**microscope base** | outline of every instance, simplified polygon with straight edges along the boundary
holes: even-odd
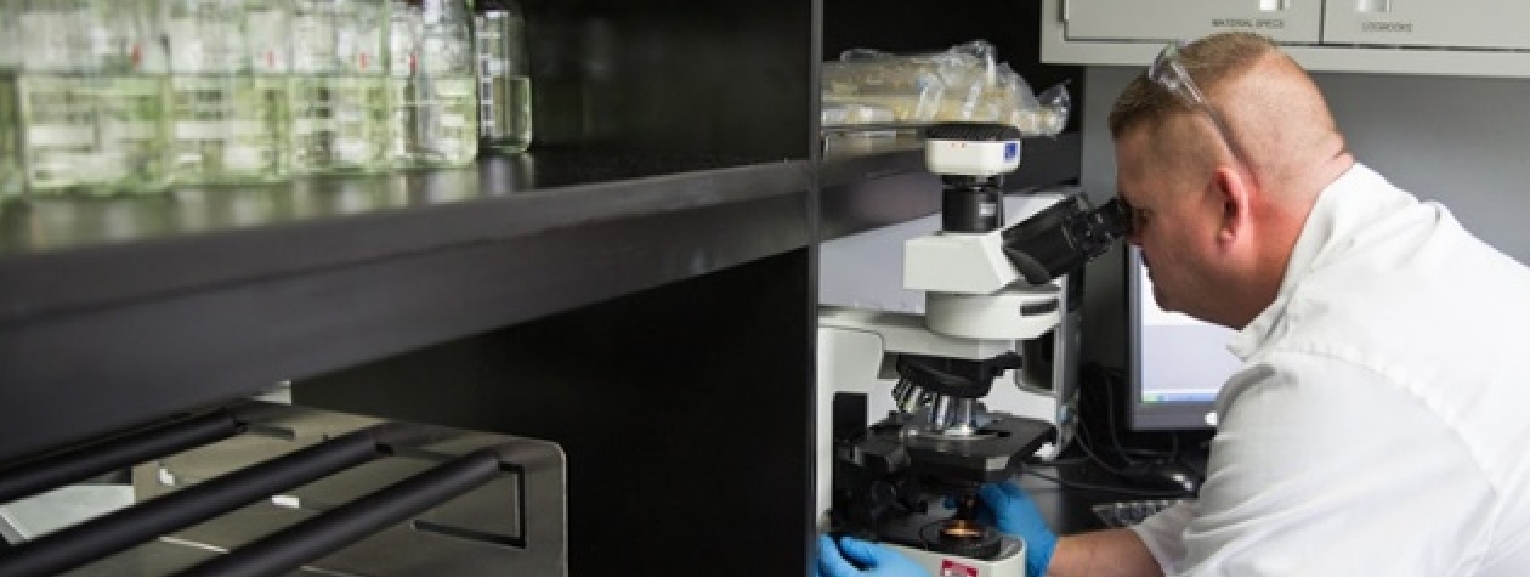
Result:
[[[1025,546],[1022,541],[1005,536],[1000,553],[991,559],[984,560],[952,555],[890,543],[885,545],[910,558],[924,568],[934,577],[1025,577]]]

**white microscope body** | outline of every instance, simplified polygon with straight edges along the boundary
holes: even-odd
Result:
[[[1059,325],[1067,311],[1061,276],[1099,254],[1125,231],[1119,202],[1093,211],[1078,198],[1059,196],[1035,214],[1006,226],[1001,176],[1019,167],[1020,134],[997,125],[942,125],[926,134],[926,165],[943,180],[942,231],[908,240],[903,246],[903,288],[924,293],[924,314],[832,306],[820,307],[818,322],[818,503],[826,530],[863,533],[911,557],[937,577],[1024,577],[1024,543],[975,523],[975,487],[1013,475],[1022,458],[1034,454],[1050,431],[1049,422],[985,410],[979,399],[987,395],[995,377],[1020,367],[1015,343],[1039,338]],[[846,402],[843,392],[866,396],[886,380],[893,380],[894,414],[886,421],[867,428],[864,403]],[[920,496],[948,496],[959,504],[956,510],[944,510],[944,498],[927,499]]]

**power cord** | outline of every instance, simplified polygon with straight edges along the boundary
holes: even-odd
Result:
[[[1110,464],[1091,448],[1090,435],[1081,418],[1079,432],[1077,436],[1077,444],[1085,453],[1087,460],[1103,470],[1112,474],[1124,476],[1133,476],[1123,468],[1119,468]],[[1127,459],[1126,467],[1141,467],[1136,463]]]
[[[1108,473],[1127,478],[1144,477],[1153,467],[1170,463],[1185,465],[1201,474],[1201,469],[1182,460],[1180,436],[1178,432],[1168,433],[1168,450],[1126,446],[1121,439],[1117,413],[1115,388],[1125,386],[1126,379],[1123,371],[1092,362],[1082,365],[1080,372],[1080,410],[1075,412],[1077,423],[1075,438],[1087,461]],[[1099,421],[1086,420],[1084,407],[1094,408],[1097,416],[1102,401],[1106,432],[1088,425]],[[1091,392],[1090,398],[1086,400],[1083,395],[1085,391]],[[1093,390],[1103,388],[1103,397]]]
[[[1107,431],[1112,448],[1128,466],[1139,466],[1144,464],[1135,461],[1132,456],[1139,456],[1151,462],[1176,461],[1179,456],[1179,436],[1172,433],[1169,437],[1171,446],[1166,455],[1164,451],[1139,448],[1128,448],[1120,440],[1120,424],[1117,418],[1117,404],[1115,395],[1117,388],[1125,386],[1126,378],[1124,371],[1097,363],[1086,363],[1083,368],[1085,375],[1092,374],[1098,382],[1097,388],[1103,389]],[[1081,389],[1092,389],[1095,387],[1081,387]]]

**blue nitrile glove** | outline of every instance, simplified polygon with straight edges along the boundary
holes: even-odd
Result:
[[[832,537],[821,535],[818,541],[818,559],[816,577],[930,577],[929,573],[911,559],[885,546],[848,537],[841,537],[837,547]]]
[[[1022,539],[1026,547],[1026,576],[1031,577],[1042,577],[1049,566],[1058,538],[1047,525],[1034,502],[1026,492],[1012,482],[1007,481],[1000,483],[992,483],[981,486],[978,494],[981,505],[982,521],[989,522],[1002,533]]]

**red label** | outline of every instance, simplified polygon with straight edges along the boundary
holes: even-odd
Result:
[[[979,577],[979,573],[978,568],[961,564],[949,559],[943,559],[938,577]]]

